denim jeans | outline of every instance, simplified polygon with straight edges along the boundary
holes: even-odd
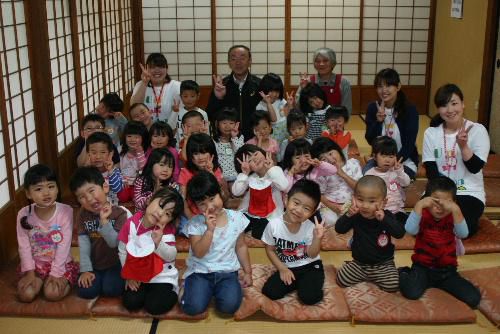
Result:
[[[108,269],[102,270],[94,270],[95,278],[91,286],[87,288],[79,287],[78,290],[78,296],[82,298],[88,299],[92,299],[100,296],[117,297],[122,295],[124,289],[125,281],[121,277],[121,266],[122,265],[118,264]]]
[[[181,299],[181,307],[186,314],[191,315],[200,314],[206,310],[211,299],[214,295],[216,308],[220,312],[230,314],[234,314],[238,309],[242,300],[242,290],[238,278],[238,271],[233,272],[193,273],[186,278],[184,284],[184,293]]]

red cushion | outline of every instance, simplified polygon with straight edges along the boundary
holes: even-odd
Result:
[[[344,290],[345,297],[354,320],[365,322],[388,323],[427,323],[431,322],[444,323],[453,323],[474,322],[476,318],[475,313],[465,304],[442,290],[432,288],[427,290],[423,296],[418,300],[410,300],[405,298],[399,293],[390,293],[382,291],[378,287],[371,283],[364,282]]]
[[[273,265],[265,265],[257,264],[252,266],[253,272],[253,286],[248,288],[244,289],[244,298],[241,306],[235,315],[235,319],[240,320],[251,315],[260,309],[268,315],[278,320],[293,321],[343,320],[350,320],[350,315],[340,287],[336,283],[336,269],[331,265],[324,265],[325,274],[324,295],[322,302],[312,306],[303,305],[298,300],[296,292],[291,293],[279,300],[273,301],[263,295],[261,292],[263,286],[267,280],[276,270]]]
[[[483,169],[483,176],[486,178],[500,178],[500,155],[498,154],[491,154],[488,156],[488,160],[486,164]]]
[[[491,268],[487,268],[465,271],[461,272],[461,275],[469,280],[478,287],[481,293],[481,301],[478,308],[484,315],[498,326],[500,325],[500,267],[495,267]]]
[[[2,267],[0,274],[0,315],[19,316],[51,317],[60,318],[88,316],[91,314],[91,309],[95,302],[95,299],[91,300],[83,299],[79,298],[76,294],[76,290],[74,287],[69,295],[60,301],[56,302],[52,302],[46,301],[40,294],[32,303],[23,303],[17,300],[17,284],[18,278],[15,265]]]
[[[481,253],[487,253],[500,252],[500,228],[498,225],[494,225],[486,216],[482,216],[479,222],[479,229],[477,233],[469,239],[463,240],[464,245],[466,254]]]

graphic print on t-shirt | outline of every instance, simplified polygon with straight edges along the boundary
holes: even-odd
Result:
[[[274,238],[275,244],[275,249],[278,257],[282,262],[287,263],[292,263],[309,257],[306,252],[306,245],[304,241],[298,243],[288,240],[280,238]]]

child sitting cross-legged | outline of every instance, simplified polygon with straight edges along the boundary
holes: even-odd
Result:
[[[299,300],[306,305],[313,305],[323,300],[323,285],[325,276],[322,262],[320,258],[320,243],[325,230],[324,224],[319,222],[315,216],[314,223],[310,220],[314,214],[320,201],[321,195],[319,185],[311,180],[302,179],[295,183],[288,194],[285,213],[280,217],[270,220],[263,233],[262,240],[266,245],[266,253],[270,260],[277,270],[266,282],[261,292],[272,300],[280,299],[290,292],[297,290]]]
[[[390,292],[397,291],[399,287],[398,273],[394,261],[394,247],[390,237],[400,238],[404,236],[405,230],[390,211],[383,210],[387,197],[387,188],[383,179],[376,176],[369,175],[360,178],[356,185],[350,209],[346,214],[339,218],[335,225],[336,233],[344,234],[353,228],[353,235],[351,247],[353,260],[345,262],[337,273],[337,281],[340,286],[347,287],[365,281],[369,281],[375,284],[383,290]]]
[[[238,270],[243,267],[242,285],[247,286],[252,285],[252,271],[248,251],[243,232],[249,223],[248,219],[239,211],[224,209],[220,186],[216,178],[212,173],[205,171],[199,171],[187,184],[187,200],[195,204],[202,214],[196,216],[191,219],[186,228],[190,243],[189,256],[187,260],[187,269],[184,275],[184,292],[179,302],[184,312],[190,315],[194,315],[204,312],[212,298],[215,297],[215,305],[217,310],[223,313],[232,314],[238,310],[242,300],[242,289],[238,276]]]
[[[409,234],[416,235],[416,241],[412,258],[413,263],[411,269],[407,267],[400,268],[400,286],[402,295],[410,299],[418,299],[423,295],[427,288],[434,287],[444,290],[473,308],[477,307],[480,301],[481,295],[478,289],[457,272],[456,238],[466,238],[469,232],[467,225],[460,208],[456,202],[456,194],[457,190],[455,182],[445,176],[441,176],[430,180],[427,185],[424,198],[417,202],[404,227]]]

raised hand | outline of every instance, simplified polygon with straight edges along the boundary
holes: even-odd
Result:
[[[321,163],[322,162],[318,159],[316,158],[312,159],[314,158],[311,158],[307,159],[307,161],[308,164],[313,166],[314,167],[318,167]]]
[[[205,167],[206,171],[210,172],[211,173],[215,172],[213,171],[214,167],[213,163],[214,155],[210,155],[210,156],[207,162],[206,163]]]
[[[215,96],[219,99],[223,99],[226,94],[226,88],[224,84],[223,83],[222,77],[219,75],[213,75],[214,87],[214,92]]]
[[[244,160],[240,160],[238,157],[237,160],[241,166],[241,170],[244,174],[248,175],[251,173],[250,162],[249,164],[250,156],[246,154],[243,154],[242,159]]]
[[[110,152],[109,156],[108,157],[107,161],[104,162],[104,165],[106,169],[108,172],[112,172],[114,168],[114,163],[112,159],[113,157],[113,152]]]
[[[314,239],[315,238],[320,239],[323,237],[325,230],[325,224],[322,220],[322,222],[319,222],[317,216],[314,217],[315,222],[315,226],[313,232]]]
[[[231,131],[231,137],[233,138],[238,136],[239,132],[239,128],[240,122],[235,122],[235,124]]]
[[[295,279],[295,277],[293,273],[290,269],[286,268],[283,268],[285,269],[279,270],[280,278],[285,284],[286,285],[291,285]]]
[[[274,166],[274,161],[272,157],[272,153],[270,152],[266,152],[266,156],[265,158],[264,165],[266,169],[269,169]]]
[[[464,126],[460,128],[460,129],[457,134],[456,139],[456,141],[458,145],[461,149],[465,147],[467,144],[468,138],[468,134],[471,129],[473,126],[473,124],[471,125],[466,129],[465,128],[465,124],[464,122]]]
[[[142,72],[141,75],[141,79],[143,83],[147,86],[149,83],[151,79],[151,75],[148,69],[147,70],[147,66],[145,67],[141,63],[139,64]]]
[[[382,206],[378,204],[377,204],[375,213],[375,217],[378,221],[382,221],[384,219],[385,215],[385,213]]]
[[[310,77],[308,73],[306,72],[299,72],[300,78],[300,86],[303,90],[308,83],[310,83]]]
[[[102,207],[100,211],[100,219],[101,225],[103,225],[107,223],[112,212],[112,208],[110,202],[106,202]]]
[[[377,109],[376,118],[378,122],[382,122],[384,121],[386,116],[385,111],[385,104],[383,100],[382,101],[379,105],[378,101],[376,101]]]
[[[174,98],[173,102],[172,111],[178,113],[180,108],[180,100],[179,100],[175,98]]]
[[[205,219],[205,223],[207,226],[207,230],[211,231],[212,232],[215,230],[217,219],[215,214],[209,209],[211,208],[207,208],[207,209],[204,213]]]
[[[358,207],[356,198],[354,196],[352,197],[351,206],[350,205],[349,209],[346,214],[349,218],[350,217],[359,213],[359,207]]]
[[[191,127],[185,124],[182,124],[183,136],[186,140],[185,145],[187,145],[187,139],[191,134]]]
[[[438,200],[437,199],[438,203],[445,212],[452,212],[458,209],[459,212],[460,210],[460,209],[457,204],[457,203],[452,200],[446,200],[440,199],[442,200]]]
[[[286,92],[286,98],[288,110],[293,109],[295,106],[295,91],[292,90],[289,94],[289,92]]]
[[[395,171],[403,169],[403,163],[402,165],[403,157],[399,157],[401,158],[398,161],[397,159],[393,168]]]
[[[270,97],[267,93],[267,95],[262,91],[259,92],[259,93],[262,98],[263,101],[267,103],[265,104],[272,104],[272,102]]]

